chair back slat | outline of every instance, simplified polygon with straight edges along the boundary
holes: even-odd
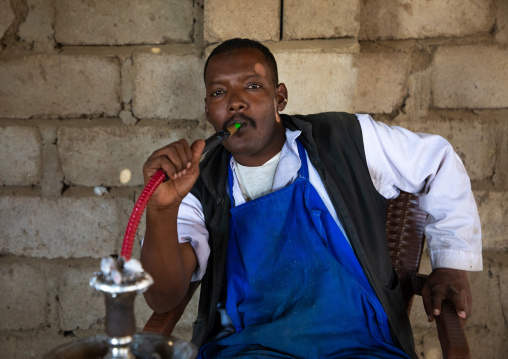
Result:
[[[407,310],[410,311],[411,307],[412,298],[415,292],[415,278],[418,272],[422,256],[425,237],[424,236],[424,227],[427,216],[427,214],[419,208],[419,199],[416,195],[401,191],[400,195],[396,198],[389,200],[387,204],[386,235],[392,264],[399,275]]]

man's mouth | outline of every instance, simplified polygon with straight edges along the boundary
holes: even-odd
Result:
[[[254,128],[256,128],[256,125],[255,120],[248,116],[242,113],[238,114],[236,114],[230,117],[228,120],[224,122],[223,126],[223,130],[225,130],[229,127],[237,123],[241,125],[241,129],[247,127],[245,126],[250,125]]]

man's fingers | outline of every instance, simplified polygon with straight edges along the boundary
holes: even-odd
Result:
[[[465,319],[469,316],[471,312],[472,296],[466,271],[448,268],[435,268],[429,276],[422,290],[422,295],[426,292],[427,297],[424,301],[425,308],[430,321],[432,316],[436,316],[441,314],[443,300],[450,301],[455,306],[457,315],[461,318]]]
[[[175,175],[171,178],[174,179],[179,178],[186,173],[186,169],[190,167],[189,165],[192,160],[192,152],[186,140],[182,139],[174,143],[168,147],[168,156],[170,161],[175,165],[176,171]]]
[[[180,140],[175,143],[174,147],[176,150],[184,169],[187,167],[187,162],[188,164],[191,160],[192,162],[193,155],[191,149],[188,144],[186,140]]]
[[[432,302],[429,288],[425,285],[422,289],[422,297],[425,311],[428,317],[428,321],[431,322],[434,320],[434,317],[432,309]]]
[[[199,165],[199,161],[201,157],[203,150],[205,146],[205,141],[201,139],[197,139],[199,140],[194,141],[190,148],[192,152],[192,160],[193,164]]]
[[[465,298],[458,293],[456,293],[450,298],[449,299],[454,305],[456,309],[457,315],[463,319],[466,319],[469,311],[467,303]]]
[[[168,157],[161,155],[162,156],[155,157],[146,162],[147,169],[148,167],[152,173],[146,173],[151,177],[157,170],[162,169],[166,173],[168,177],[173,178],[175,177],[178,171],[177,167],[172,160],[171,162]]]
[[[196,141],[191,148],[186,140],[183,139],[167,145],[153,152],[143,165],[143,174],[146,185],[149,182],[151,177],[159,170],[163,170],[170,180],[163,183],[155,192],[150,201],[150,205],[152,209],[161,209],[180,204],[183,198],[188,194],[199,175],[199,161],[204,145],[204,141]]]
[[[437,316],[441,314],[441,305],[444,298],[443,293],[439,291],[440,292],[435,292],[431,294],[432,300],[432,312],[434,316]]]
[[[147,168],[153,169],[155,171],[161,168],[165,171],[169,178],[174,179],[180,178],[190,166],[190,164],[193,158],[193,154],[186,140],[182,139],[164,147],[154,152],[147,161],[145,165],[150,166]]]

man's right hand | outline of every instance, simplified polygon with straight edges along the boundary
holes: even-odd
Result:
[[[193,247],[188,243],[178,243],[177,218],[179,207],[183,199],[189,192],[199,176],[199,162],[204,146],[204,140],[196,140],[190,147],[186,140],[180,140],[155,151],[147,160],[143,166],[143,172],[145,185],[160,168],[165,171],[169,179],[158,187],[152,196],[147,206],[146,217],[146,228],[144,240],[141,252],[141,261],[144,268],[154,279],[154,283],[144,294],[146,301],[151,308],[160,313],[170,310],[178,305],[187,293],[191,279],[197,265],[197,259]]]
[[[161,184],[152,196],[148,204],[148,209],[166,209],[173,206],[179,206],[182,200],[189,192],[199,176],[199,162],[205,143],[203,140],[197,140],[190,146],[184,138],[155,151],[147,160],[143,166],[143,173],[145,186],[152,176],[160,169],[164,170],[168,176],[169,180]]]

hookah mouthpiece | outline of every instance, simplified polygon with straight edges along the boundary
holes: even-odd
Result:
[[[202,153],[204,154],[221,143],[225,140],[229,138],[229,136],[235,133],[241,126],[242,125],[237,123],[227,128],[226,130],[217,132],[216,133],[205,140],[205,146]]]

